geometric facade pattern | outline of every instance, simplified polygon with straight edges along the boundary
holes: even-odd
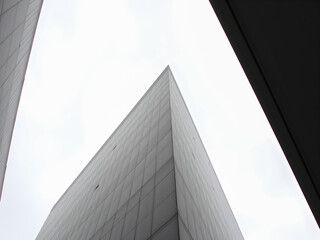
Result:
[[[151,239],[157,240],[164,239],[243,239],[242,235],[208,157],[206,152],[169,67],[167,67],[113,133],[54,206],[39,233],[37,239],[111,240],[120,239],[134,239],[138,240]]]
[[[26,70],[35,33],[36,28],[43,0],[0,0],[0,199],[2,191],[10,145],[18,106],[23,85]]]

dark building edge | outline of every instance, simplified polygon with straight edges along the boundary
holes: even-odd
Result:
[[[315,218],[319,227],[320,227],[320,197],[316,188],[316,184],[313,180],[301,154],[286,122],[274,97],[253,52],[244,34],[241,26],[237,20],[228,0],[209,0],[211,5],[217,16],[226,34],[249,81],[272,128],[278,140],[292,170],[300,186]]]
[[[18,99],[17,106],[17,110],[16,110],[13,122],[13,127],[9,137],[9,143],[7,151],[5,170],[4,171],[2,182],[0,180],[0,183],[3,183],[0,186],[0,202],[2,198],[2,193],[4,184],[7,167],[8,157],[9,157],[9,153],[11,146],[12,139],[15,126],[15,124],[17,116],[20,103],[21,96],[23,89],[25,79],[25,75],[27,70],[30,58],[34,40],[36,33],[39,20],[42,9],[43,3],[43,1],[41,1],[41,5],[39,11],[39,13],[37,17],[36,25],[34,33],[32,37],[31,45],[29,55],[28,59],[27,57],[26,67],[24,71],[24,75],[23,79],[21,83],[21,90]]]

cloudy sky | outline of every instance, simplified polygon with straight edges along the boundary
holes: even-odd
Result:
[[[320,239],[320,231],[279,145],[238,61],[210,5],[207,0],[164,0],[160,1],[142,0],[93,1],[77,0],[46,0],[43,6],[33,47],[15,126],[0,209],[0,239],[34,239],[54,204],[166,66],[170,66],[195,122],[245,239]]]

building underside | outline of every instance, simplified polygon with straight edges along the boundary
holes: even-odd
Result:
[[[316,1],[249,1],[227,0],[209,0],[239,60],[256,95],[282,148],[318,224],[320,227],[320,136],[320,99],[319,95],[320,87],[320,2]]]

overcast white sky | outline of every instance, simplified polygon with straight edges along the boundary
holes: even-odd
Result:
[[[160,1],[142,0],[93,1],[77,0],[45,0],[43,6],[29,64],[13,136],[2,200],[0,204],[0,239],[34,239],[53,206],[66,189],[167,65],[171,68],[207,150],[245,239],[320,239],[320,231],[275,137],[239,63],[211,7],[207,0],[164,0]]]

